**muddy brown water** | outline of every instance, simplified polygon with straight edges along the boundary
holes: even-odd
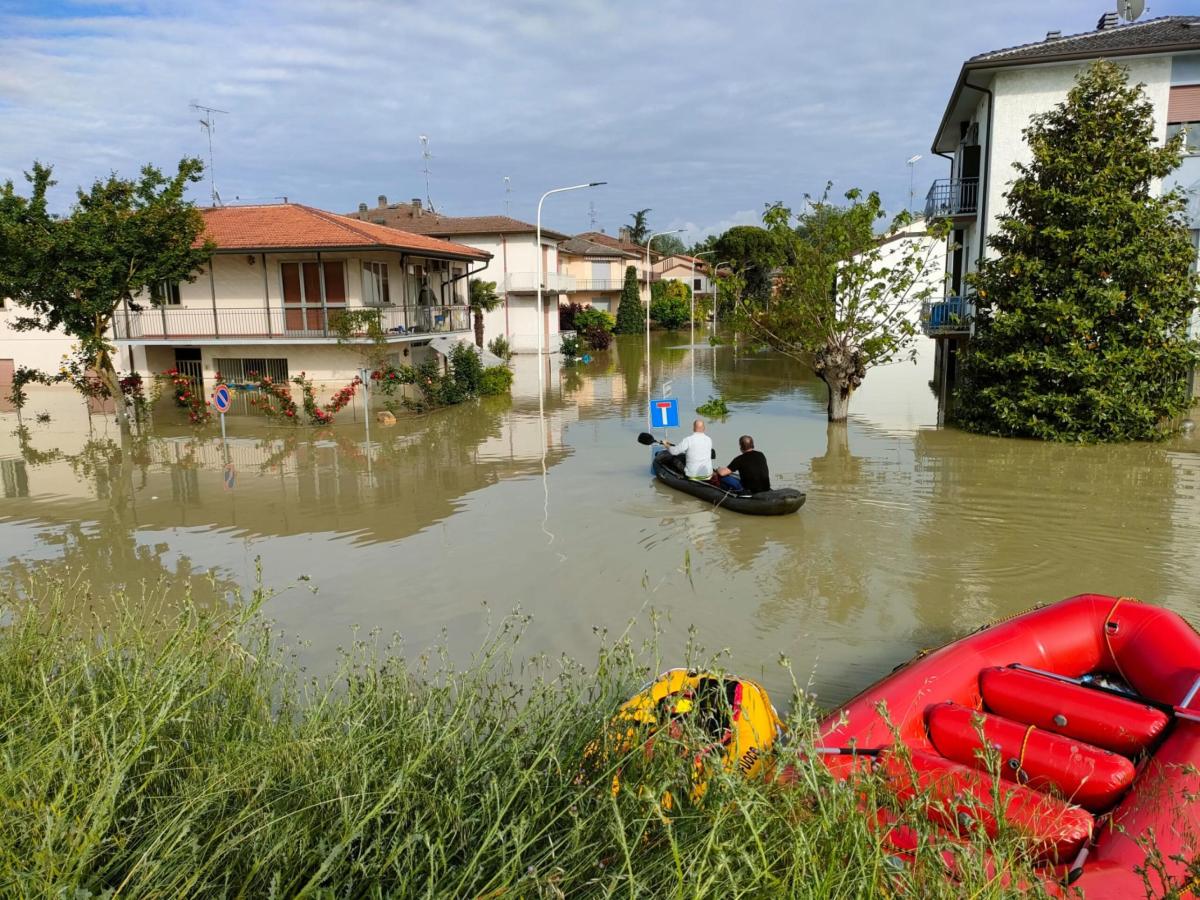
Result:
[[[283,428],[242,416],[229,417],[229,474],[216,428],[198,437],[166,411],[130,454],[121,454],[112,423],[85,415],[69,391],[32,388],[22,437],[13,414],[0,415],[0,577],[17,580],[41,565],[61,574],[86,569],[97,590],[173,577],[192,580],[204,597],[252,586],[259,557],[267,585],[281,590],[267,609],[283,628],[308,642],[303,657],[316,668],[329,663],[355,627],[401,633],[412,651],[443,640],[454,657],[466,661],[497,617],[517,606],[530,616],[524,652],[594,658],[598,628],[642,640],[651,633],[650,610],[658,611],[666,663],[678,661],[690,629],[708,650],[729,649],[729,665],[782,693],[787,680],[777,661],[784,654],[827,704],[845,699],[920,649],[944,642],[992,619],[1079,592],[1099,591],[1161,602],[1200,622],[1200,437],[1156,445],[1077,447],[985,438],[937,427],[929,358],[870,372],[845,429],[825,425],[823,387],[791,360],[743,346],[688,346],[687,336],[656,335],[651,360],[654,395],[668,379],[686,417],[711,394],[725,396],[731,414],[709,426],[722,462],[736,453],[736,436],[750,432],[769,458],[774,482],[807,490],[808,504],[794,517],[755,518],[717,509],[655,483],[636,435],[646,428],[645,356],[639,339],[626,340],[576,370],[547,365],[540,404],[536,361],[518,357],[515,393],[368,430],[358,401],[333,429]]]

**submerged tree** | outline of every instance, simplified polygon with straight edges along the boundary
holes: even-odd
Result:
[[[641,299],[636,268],[630,264],[626,269],[623,288],[617,312],[614,333],[621,334],[631,334],[642,333],[645,327],[644,318],[644,310]]]
[[[469,305],[473,314],[473,322],[476,345],[481,348],[484,346],[484,314],[493,310],[500,304],[502,298],[496,291],[496,282],[472,279],[469,284]]]
[[[1033,160],[1016,166],[1018,174],[1008,193],[1008,210],[988,244],[999,256],[985,260],[971,282],[976,291],[977,329],[965,355],[958,394],[957,421],[973,431],[1056,440],[1105,441],[1157,438],[1168,432],[1167,423],[1188,409],[1187,374],[1197,361],[1197,342],[1187,336],[1188,323],[1197,305],[1195,279],[1189,269],[1196,258],[1182,214],[1185,200],[1177,190],[1154,196],[1152,187],[1181,163],[1182,134],[1155,147],[1154,111],[1140,85],[1130,87],[1125,68],[1099,61],[1082,73],[1063,104],[1034,118],[1025,132]]]
[[[136,311],[138,298],[151,296],[163,284],[191,280],[210,257],[212,245],[201,242],[205,224],[197,208],[183,197],[188,184],[200,181],[204,167],[198,159],[183,159],[172,177],[146,165],[136,180],[123,179],[114,174],[77,193],[76,203],[65,218],[50,214],[46,194],[54,184],[51,168],[37,163],[26,177],[32,187],[28,198],[17,195],[11,180],[0,187],[0,296],[8,296],[29,313],[15,319],[17,330],[62,330],[77,341],[77,367],[93,370],[114,402],[122,431],[129,430],[129,414],[113,359],[114,349],[108,340],[115,312],[126,304]]]
[[[903,236],[912,219],[906,211],[893,219],[888,234],[896,240],[880,239],[874,225],[885,216],[878,194],[853,190],[846,193],[847,205],[831,203],[827,193],[817,200],[809,198],[805,209],[797,216],[781,204],[770,207],[763,217],[786,263],[780,267],[769,302],[760,306],[742,299],[737,312],[737,324],[779,351],[809,365],[828,387],[828,419],[834,423],[846,420],[850,399],[870,368],[904,358],[915,359],[916,308],[941,286],[927,276],[935,255],[943,250],[944,229],[915,237]]]

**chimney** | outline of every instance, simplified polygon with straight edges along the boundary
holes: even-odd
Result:
[[[368,207],[365,202],[361,202],[358,206],[358,210],[360,214],[364,214],[368,211]]]
[[[422,213],[422,202],[420,198],[412,198],[411,204],[413,209],[413,218],[420,217]]]
[[[1108,30],[1116,27],[1119,23],[1119,18],[1117,12],[1107,12],[1102,15],[1097,24],[1097,31]]]
[[[1053,30],[1047,32],[1045,39],[1047,41],[1055,40],[1062,37],[1062,30]]]
[[[379,195],[377,199],[378,199],[378,207],[382,209],[382,208],[386,208],[388,204],[386,195]]]

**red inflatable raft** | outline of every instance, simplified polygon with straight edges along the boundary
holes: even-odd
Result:
[[[1145,896],[1142,868],[1149,848],[1155,847],[1176,890],[1187,880],[1185,862],[1200,856],[1200,637],[1178,614],[1129,599],[1083,594],[991,626],[912,661],[850,701],[822,723],[820,744],[830,752],[826,760],[836,774],[849,776],[869,755],[901,800],[921,796],[928,816],[956,838],[972,827],[995,832],[997,814],[1030,839],[1044,863],[1047,883],[1071,884],[1089,899]],[[910,751],[911,760],[894,754],[894,731]],[[1163,893],[1162,875],[1149,870],[1151,891]],[[1002,783],[998,792],[992,775],[998,764]],[[899,847],[907,837],[896,828],[895,839]]]

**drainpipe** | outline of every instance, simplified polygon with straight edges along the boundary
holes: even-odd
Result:
[[[272,338],[272,330],[269,296],[269,281],[265,251],[260,256],[263,273],[264,298],[267,332],[267,337]]]
[[[509,304],[506,283],[502,287],[504,295],[505,335],[506,340],[511,337],[509,314]],[[500,234],[502,254],[502,276],[505,283],[506,281],[508,272],[507,265],[507,245],[506,236]]]
[[[209,275],[214,332],[214,337],[219,338],[220,336],[218,321],[217,304],[215,285],[215,256],[210,256],[208,264]]]

